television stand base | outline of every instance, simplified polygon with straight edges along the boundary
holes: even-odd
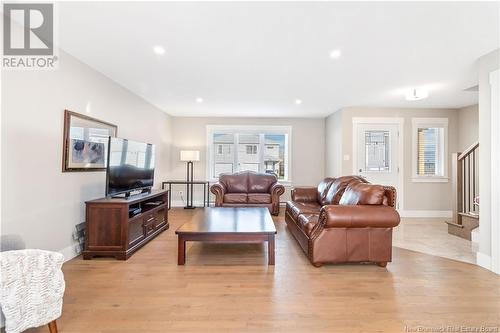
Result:
[[[126,260],[134,252],[147,243],[163,231],[169,228],[168,215],[168,198],[169,192],[164,190],[153,190],[148,194],[141,194],[126,198],[122,197],[118,199],[104,198],[93,200],[86,202],[86,233],[85,248],[83,252],[83,259],[89,259],[101,256],[109,256],[121,260]]]

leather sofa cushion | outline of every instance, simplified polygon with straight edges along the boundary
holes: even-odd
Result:
[[[325,200],[325,205],[330,205],[331,204],[335,205],[339,204],[341,198],[348,185],[352,183],[367,182],[363,178],[355,176],[344,176],[335,179],[331,185],[326,195]]]
[[[219,176],[219,182],[223,184],[226,189],[226,193],[248,193],[248,172],[241,172],[243,173],[228,174],[224,174]]]
[[[333,178],[326,178],[322,181],[321,181],[317,188],[317,200],[320,205],[324,205],[326,204],[325,199],[328,192],[331,186],[335,179]]]
[[[361,183],[351,183],[346,189],[339,203],[341,205],[382,205],[384,198],[384,191],[385,193],[384,186],[365,183]]]
[[[319,214],[321,207],[318,203],[310,202],[289,202],[291,201],[287,202],[287,208],[286,208],[289,214],[296,220],[300,214]]]
[[[248,200],[247,195],[246,193],[226,193],[224,196],[224,203],[244,203],[246,204]]]
[[[293,188],[291,192],[291,195],[292,201],[305,202],[317,202],[317,188],[315,187],[303,187],[301,188]]]
[[[315,225],[318,223],[319,219],[319,215],[315,214],[302,214],[298,216],[297,223],[300,228],[305,232],[307,236],[310,236]]]
[[[276,176],[271,174],[262,174],[250,172],[248,174],[248,193],[269,193],[272,185],[277,182]]]
[[[248,203],[253,203],[264,204],[271,203],[271,195],[267,193],[249,193],[248,196]]]

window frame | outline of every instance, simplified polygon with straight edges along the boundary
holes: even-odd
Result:
[[[449,182],[448,171],[449,160],[448,151],[448,125],[449,121],[448,118],[412,118],[412,182]],[[418,175],[418,130],[422,128],[439,128],[443,129],[438,144],[440,148],[438,152],[438,157],[437,161],[442,174],[436,175]]]
[[[207,179],[211,182],[215,182],[219,179],[213,177],[214,169],[214,159],[215,153],[214,149],[213,136],[216,133],[227,134],[231,134],[235,135],[235,142],[237,142],[239,134],[258,134],[262,136],[276,134],[282,134],[286,135],[285,144],[284,161],[285,179],[279,179],[279,182],[283,184],[291,184],[292,180],[291,156],[292,146],[292,126],[270,126],[266,125],[262,126],[254,125],[206,125],[207,137]],[[260,155],[264,155],[264,149],[260,149]],[[237,154],[235,157],[235,161],[234,165],[236,165]],[[260,145],[265,146],[261,141]]]

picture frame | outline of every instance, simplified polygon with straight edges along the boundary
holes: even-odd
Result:
[[[68,110],[64,110],[63,152],[62,165],[62,172],[106,171],[108,142],[110,137],[117,137],[117,126],[113,124],[85,115]]]

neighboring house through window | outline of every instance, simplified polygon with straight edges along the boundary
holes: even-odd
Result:
[[[231,173],[248,170],[257,172],[275,174],[282,181],[289,181],[289,168],[288,161],[291,130],[290,126],[207,126],[208,144],[209,168],[208,172],[212,180],[217,179],[221,173]]]

